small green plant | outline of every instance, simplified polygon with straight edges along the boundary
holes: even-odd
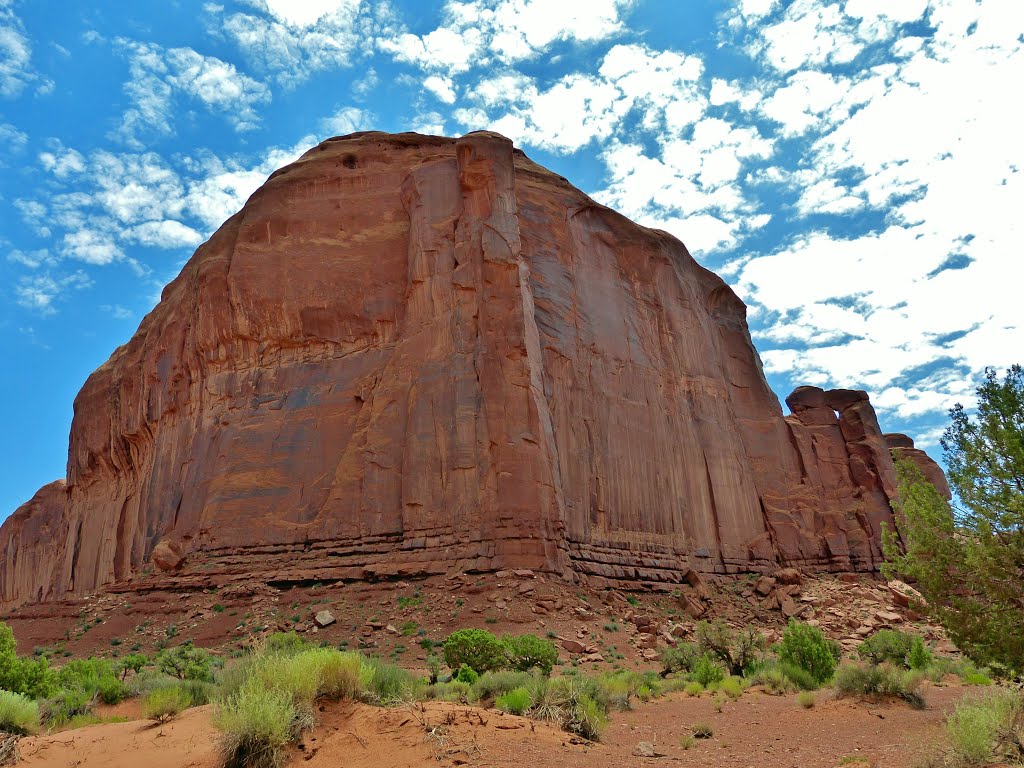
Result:
[[[814,692],[810,691],[801,691],[797,696],[797,701],[802,708],[809,709],[814,708],[816,701],[816,696]]]
[[[701,695],[705,689],[701,683],[692,680],[691,682],[687,683],[684,689],[685,694],[692,697]]]
[[[225,606],[219,603],[212,605],[212,610],[216,613],[220,613],[225,611]]]
[[[474,669],[467,664],[463,663],[458,669],[453,677],[456,680],[471,685],[477,682],[479,675]]]
[[[518,687],[503,694],[495,700],[495,706],[499,709],[505,712],[516,715],[523,715],[530,707],[532,703],[529,692],[525,687]]]
[[[423,596],[415,595],[413,596],[400,596],[397,598],[398,606],[401,610],[418,607],[423,604]]]
[[[31,699],[21,694],[0,689],[0,731],[20,735],[28,735],[38,730],[40,723],[39,705]]]
[[[817,627],[790,619],[780,642],[778,654],[780,662],[798,667],[809,673],[819,685],[832,677],[841,654],[841,650],[838,643],[825,637],[821,630]]]
[[[735,700],[742,696],[744,688],[742,679],[734,676],[731,676],[724,679],[719,683],[718,690],[730,698]]]
[[[168,722],[190,706],[192,702],[188,692],[178,685],[170,685],[154,689],[144,696],[142,702],[142,712],[145,718],[161,723]]]
[[[909,671],[888,663],[878,665],[850,662],[840,666],[833,679],[833,686],[838,696],[856,696],[869,699],[899,698],[905,701],[915,708],[922,709],[925,703],[919,689],[924,677],[922,673],[915,671]]]
[[[640,604],[638,599],[631,595],[627,595],[626,598],[627,602],[632,606],[636,607]]]
[[[906,663],[911,669],[923,671],[930,667],[934,658],[932,653],[927,647],[921,637],[915,635],[910,649],[906,657]]]
[[[706,654],[702,654],[695,659],[692,664],[690,670],[690,676],[692,680],[698,682],[706,688],[723,680],[725,676],[725,672],[715,659]]]
[[[688,734],[680,737],[679,743],[680,747],[684,750],[688,750],[692,748],[695,744],[695,738],[692,734]]]
[[[726,700],[725,696],[720,693],[716,693],[712,700],[713,705],[717,712],[721,713],[723,711]]]
[[[699,723],[691,726],[691,735],[696,739],[709,739],[713,738],[714,732],[712,727],[706,723]]]

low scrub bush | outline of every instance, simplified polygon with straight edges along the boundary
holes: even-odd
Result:
[[[480,676],[473,668],[464,663],[462,663],[452,678],[469,685],[476,683]]]
[[[877,665],[853,662],[849,662],[839,667],[834,676],[833,685],[838,696],[856,696],[869,699],[898,698],[904,700],[916,708],[924,708],[924,700],[919,688],[924,676],[919,672],[905,670],[892,664],[886,663]]]
[[[386,705],[397,703],[408,699],[413,693],[415,686],[415,681],[410,673],[402,668],[378,659],[368,659],[366,663],[366,669],[363,674],[365,682],[365,698],[372,703]]]
[[[274,633],[266,637],[263,644],[263,652],[282,655],[293,655],[311,648],[310,644],[304,637],[293,631],[281,632]]]
[[[456,702],[464,704],[468,704],[470,700],[470,692],[471,688],[469,684],[458,680],[454,680],[447,683],[436,683],[428,689],[427,695],[431,698],[442,701]]]
[[[38,704],[26,696],[12,691],[0,690],[0,731],[20,735],[28,735],[38,730],[40,723],[40,713]]]
[[[819,684],[826,682],[833,674],[841,654],[840,646],[834,641],[827,638],[818,627],[803,623],[790,619],[779,644],[778,653],[779,661],[803,669]]]
[[[889,629],[882,629],[864,640],[857,648],[857,654],[860,659],[872,664],[890,663],[905,666],[907,658],[913,644],[913,636],[902,631]]]
[[[284,764],[287,746],[293,735],[293,725],[297,718],[292,697],[282,690],[265,688],[255,685],[246,685],[218,707],[214,721],[217,728],[222,732],[220,750],[224,768],[279,768]]]
[[[703,655],[701,649],[694,643],[682,642],[673,647],[663,649],[660,654],[660,658],[663,668],[663,674],[689,672],[697,659]]]
[[[802,691],[797,695],[797,700],[801,707],[807,709],[814,708],[816,701],[816,696],[814,692],[810,691]]]
[[[513,669],[525,672],[535,668],[540,670],[543,674],[548,675],[558,660],[558,650],[549,640],[530,634],[518,635],[520,636],[504,635],[501,641],[505,649],[508,665]]]
[[[737,699],[741,697],[744,689],[743,679],[735,676],[731,676],[722,680],[717,687],[719,691],[732,699]]]
[[[188,691],[178,685],[171,685],[153,690],[142,699],[142,712],[145,718],[161,723],[168,722],[193,704]]]
[[[532,677],[527,673],[508,670],[484,673],[471,685],[471,701],[480,702],[489,702],[514,689],[527,686]]]
[[[318,695],[331,699],[347,699],[358,700],[363,698],[373,675],[372,669],[359,653],[338,651],[331,649],[316,649],[304,652],[313,657],[320,669]]]
[[[967,697],[961,700],[946,721],[946,732],[950,745],[950,763],[960,766],[988,765],[996,763],[1019,764],[1024,763],[1024,705],[1018,692],[1004,689],[996,689],[979,696]]]
[[[722,667],[713,657],[708,654],[702,654],[695,659],[691,666],[689,675],[692,680],[699,683],[707,688],[723,680],[725,676],[725,671]]]
[[[705,691],[704,687],[701,683],[694,681],[688,683],[684,689],[684,692],[689,696],[699,696]]]
[[[921,637],[915,636],[906,657],[906,663],[908,667],[915,670],[924,671],[928,669],[932,664],[934,660],[933,654],[927,647]]]
[[[495,706],[504,712],[516,715],[524,715],[533,703],[528,690],[524,687],[519,687],[505,693],[497,698],[495,702]]]
[[[485,630],[473,629],[462,629],[454,632],[445,640],[443,651],[445,661],[451,669],[456,670],[464,663],[479,674],[500,669],[507,663],[506,648],[494,634]]]
[[[691,727],[691,735],[696,739],[709,739],[713,737],[714,733],[713,729],[709,724],[703,723],[698,723]]]

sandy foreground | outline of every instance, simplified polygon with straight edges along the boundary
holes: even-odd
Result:
[[[802,709],[794,696],[770,696],[754,690],[717,711],[711,697],[690,698],[678,693],[613,715],[602,744],[590,744],[549,726],[495,711],[439,702],[384,709],[350,703],[321,707],[316,728],[307,733],[289,757],[289,766],[369,768],[439,765],[617,768],[621,766],[666,763],[686,765],[830,768],[859,757],[872,766],[908,766],[940,740],[942,719],[966,689],[954,686],[927,689],[928,708],[919,712],[899,703],[875,704],[833,699],[828,692],[821,692],[813,709]],[[22,765],[33,768],[217,768],[217,732],[212,723],[212,706],[190,709],[170,723],[159,725],[143,720],[99,725],[21,740]],[[680,740],[699,722],[711,726],[714,736],[684,748]],[[637,754],[641,741],[652,746],[658,757],[643,757]]]

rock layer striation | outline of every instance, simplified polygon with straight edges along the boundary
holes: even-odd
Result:
[[[745,306],[720,278],[697,264],[673,236],[634,224],[528,159],[503,136],[482,132],[455,139],[374,132],[329,139],[274,175],[195,254],[130,340],[90,377],[75,401],[66,481],[48,485],[0,527],[0,599],[5,605],[59,598],[119,584],[196,586],[254,577],[270,582],[381,578],[524,567],[594,581],[678,583],[698,572],[732,572],[795,565],[811,569],[870,570],[878,565],[880,524],[888,519],[896,479],[889,451],[865,392],[801,387],[787,401],[793,414],[786,417],[765,379],[748,331]]]

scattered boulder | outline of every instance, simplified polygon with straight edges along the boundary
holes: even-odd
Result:
[[[778,570],[773,574],[778,583],[786,585],[798,585],[802,583],[803,579],[801,572],[796,568],[783,568]]]
[[[336,619],[330,611],[325,609],[317,612],[314,618],[315,625],[321,628],[324,628],[335,623]]]
[[[576,640],[568,639],[561,639],[560,643],[563,649],[571,653],[578,654],[583,654],[586,650],[586,646]]]
[[[178,569],[184,561],[184,555],[180,547],[177,543],[164,539],[158,543],[151,554],[151,561],[158,570],[163,572],[172,571]]]
[[[650,758],[665,757],[664,753],[658,752],[654,745],[650,742],[644,741],[640,741],[634,749],[632,754],[635,756]]]

